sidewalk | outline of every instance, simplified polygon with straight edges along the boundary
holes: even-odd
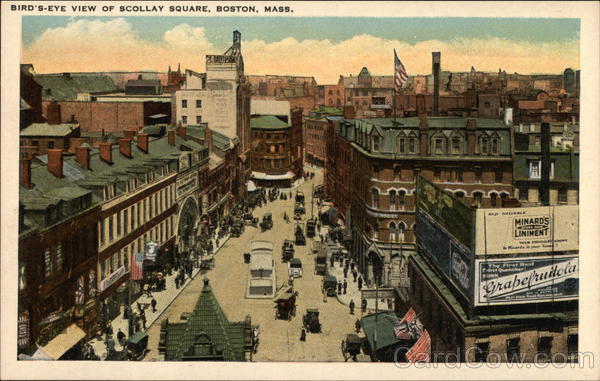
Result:
[[[146,327],[146,331],[153,324],[174,300],[196,276],[200,272],[200,268],[194,268],[192,274],[192,278],[186,277],[185,282],[176,289],[174,280],[177,275],[176,271],[170,276],[166,276],[166,289],[159,292],[152,292],[151,294],[157,302],[156,308],[156,312],[153,312],[150,303],[152,298],[144,294],[132,303],[130,307],[131,311],[138,312],[137,303],[149,305],[144,311],[147,320]],[[115,350],[120,352],[123,348],[118,342],[117,337],[117,333],[120,328],[125,335],[127,340],[128,330],[128,319],[123,319],[123,308],[121,308],[120,314],[110,323],[113,329],[113,333],[112,337],[115,342]],[[106,358],[107,354],[106,346],[104,342],[104,336],[99,340],[95,338],[89,341],[97,355],[103,360]],[[229,239],[231,235],[227,235],[220,240],[220,244],[217,248],[213,239],[213,244],[215,248],[214,252],[216,255]]]

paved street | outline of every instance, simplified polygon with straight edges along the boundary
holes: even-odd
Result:
[[[291,321],[275,320],[275,305],[271,299],[248,299],[244,297],[248,275],[248,265],[243,262],[243,253],[249,251],[249,241],[260,239],[272,241],[275,246],[274,254],[277,282],[280,285],[287,280],[287,264],[281,262],[281,246],[284,239],[293,239],[294,223],[286,224],[283,219],[283,210],[292,215],[293,201],[289,199],[270,202],[254,211],[255,216],[262,218],[263,213],[273,212],[274,229],[261,233],[259,228],[247,227],[241,238],[231,238],[225,243],[216,256],[216,267],[205,274],[195,277],[149,329],[149,353],[145,356],[145,361],[156,361],[160,357],[157,350],[161,320],[168,317],[172,322],[178,320],[182,312],[191,312],[202,288],[202,279],[205,275],[210,279],[213,290],[229,319],[233,321],[242,321],[248,313],[252,318],[252,324],[260,326],[260,342],[257,353],[253,357],[253,361],[344,361],[339,345],[346,335],[354,330],[357,315],[350,315],[348,307],[341,303],[335,298],[330,298],[324,303],[321,291],[321,277],[314,274],[314,256],[309,252],[313,239],[307,239],[307,246],[295,246],[295,256],[303,261],[304,276],[294,282],[294,287],[299,292],[296,315]],[[308,334],[306,342],[301,342],[302,317],[307,308],[319,308],[322,333],[316,334]],[[311,188],[313,184],[322,184],[322,171],[308,167],[307,169],[316,173],[314,178],[299,186],[305,195],[307,212],[306,217],[310,217]],[[317,211],[315,204],[315,216]]]

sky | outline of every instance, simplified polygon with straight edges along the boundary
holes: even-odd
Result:
[[[182,68],[203,72],[205,54],[221,54],[231,45],[232,31],[238,29],[242,34],[242,49],[246,74],[269,74],[314,76],[318,83],[336,83],[340,75],[357,74],[364,65],[375,75],[391,75],[393,71],[393,48],[397,51],[409,74],[429,74],[431,70],[431,51],[442,52],[442,70],[467,71],[473,66],[478,70],[496,71],[500,68],[510,73],[559,73],[568,67],[579,69],[579,49],[580,23],[578,19],[458,18],[376,18],[330,17],[293,18],[285,17],[92,17],[24,16],[22,30],[22,63],[32,63],[37,73],[124,70],[166,70],[170,64],[174,69],[180,61]]]

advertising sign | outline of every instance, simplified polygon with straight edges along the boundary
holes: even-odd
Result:
[[[423,250],[425,255],[433,259],[435,264],[454,285],[469,300],[473,300],[473,260],[467,248],[452,238],[446,230],[434,221],[427,213],[417,210],[416,215],[416,233],[419,244]]]
[[[18,322],[18,347],[24,347],[30,344],[30,322],[29,313],[30,312],[26,311],[19,315]]]
[[[104,291],[105,290],[113,284],[119,279],[126,273],[126,268],[122,266],[106,278],[100,282],[100,291]]]
[[[417,179],[417,198],[416,203],[419,208],[431,216],[449,232],[454,237],[469,249],[473,249],[473,236],[472,232],[474,227],[475,219],[474,211],[453,195],[437,188],[431,183],[425,179],[419,176]]]
[[[504,259],[476,260],[476,270],[475,305],[494,305],[524,303],[577,299],[579,279],[578,270],[578,256],[547,256],[516,259]]]
[[[476,215],[477,230],[476,235],[476,247],[475,251],[476,255],[495,254],[532,253],[541,252],[579,250],[578,234],[579,230],[578,219],[578,206],[565,205],[563,206],[546,206],[522,208],[482,209],[477,210]]]
[[[145,258],[152,261],[155,261],[158,254],[158,252],[159,246],[157,242],[153,241],[150,241],[146,243],[145,248]]]

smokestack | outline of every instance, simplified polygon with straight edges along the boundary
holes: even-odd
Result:
[[[206,127],[205,132],[204,146],[208,148],[209,152],[211,151],[212,147],[212,132],[210,128]]]
[[[180,126],[177,127],[177,135],[181,137],[182,139],[187,140],[187,131],[186,127],[180,125]]]
[[[104,161],[109,164],[112,164],[112,143],[106,142],[100,142],[99,144],[99,148],[100,158]]]
[[[440,76],[441,54],[440,52],[432,52],[432,72],[434,80],[434,97],[433,112],[434,116],[439,116],[439,96]]]
[[[541,152],[542,156],[541,171],[541,176],[540,199],[542,205],[547,206],[549,205],[550,182],[551,160],[550,162],[550,124],[544,121],[541,125]]]
[[[20,185],[25,188],[30,189],[31,187],[31,159],[27,158],[22,158],[20,161]]]
[[[175,144],[175,131],[173,130],[168,130],[167,134],[168,140],[168,144],[172,146],[176,145]]]
[[[63,154],[62,149],[47,149],[48,165],[48,171],[58,178],[63,178]]]
[[[131,139],[125,138],[123,138],[119,140],[119,144],[120,152],[122,155],[128,158],[132,158],[131,143]]]
[[[149,152],[148,139],[148,134],[143,133],[139,133],[137,137],[137,147],[142,151],[145,153],[147,153]]]
[[[79,146],[75,148],[76,158],[76,160],[83,168],[88,169],[90,168],[90,149],[88,145],[87,144],[85,145]]]
[[[47,114],[47,123],[50,125],[57,125],[61,123],[61,114],[60,105],[55,101],[53,101],[48,104],[47,109],[46,116]]]

